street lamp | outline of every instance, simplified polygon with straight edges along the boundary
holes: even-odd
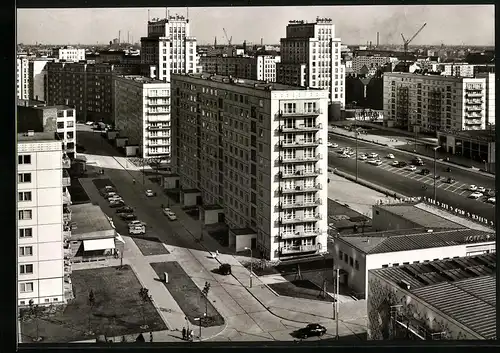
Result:
[[[436,180],[436,170],[437,150],[442,147],[440,146],[435,146],[434,148],[433,146],[434,154],[434,202],[436,202],[437,195]]]
[[[249,276],[250,284],[250,288],[252,288],[252,282],[253,266],[253,258],[252,249],[248,247],[243,248],[250,251],[251,260],[250,261],[250,272]]]

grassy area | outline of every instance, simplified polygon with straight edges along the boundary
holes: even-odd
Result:
[[[71,184],[68,188],[68,190],[71,196],[71,200],[74,205],[78,204],[89,203],[90,199],[81,184],[78,178],[72,178],[71,180]]]
[[[206,300],[201,291],[177,262],[162,262],[160,263],[151,263],[152,267],[159,277],[162,278],[164,273],[168,273],[169,279],[168,283],[163,282],[170,293],[192,325],[199,326],[199,321],[194,320],[203,316],[206,306]],[[202,321],[202,327],[220,326],[224,324],[224,319],[211,304],[209,299],[207,307],[207,319]],[[210,298],[210,292],[207,297]]]
[[[145,321],[150,328],[143,330],[140,326],[144,324],[143,317],[142,304],[139,294],[141,285],[129,265],[120,270],[116,267],[109,267],[94,269],[73,271],[71,276],[73,285],[75,298],[67,306],[50,316],[39,319],[39,335],[43,337],[43,342],[56,342],[61,343],[92,339],[100,335],[117,336],[167,329],[164,323],[151,302],[144,304]],[[36,324],[34,320],[21,322],[22,342],[30,342],[36,335]],[[91,289],[95,292],[95,304],[92,311],[88,304],[88,294]],[[94,335],[87,335],[90,327]],[[90,323],[89,327],[89,312],[90,314]]]
[[[165,247],[161,240],[155,237],[131,237],[140,250],[144,256],[160,255],[171,254]]]
[[[334,302],[334,299],[327,294],[321,297],[321,289],[309,280],[293,280],[295,281],[270,284],[269,285],[274,291],[280,295],[285,296],[307,299],[325,301],[330,302]]]

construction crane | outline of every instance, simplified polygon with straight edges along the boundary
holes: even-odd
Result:
[[[404,45],[404,61],[406,65],[407,54],[408,52],[408,46],[412,41],[423,29],[426,25],[426,23],[424,23],[420,29],[408,40],[406,40],[402,32],[401,35]]]
[[[229,38],[225,29],[224,27],[223,29],[224,33],[230,47],[232,43],[232,36]]]

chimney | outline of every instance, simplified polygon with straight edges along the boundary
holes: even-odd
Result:
[[[65,99],[65,105],[68,106],[69,106],[69,99]]]
[[[34,136],[34,130],[28,130],[27,136]]]
[[[378,48],[379,46],[379,32],[377,32],[377,41],[376,44]]]

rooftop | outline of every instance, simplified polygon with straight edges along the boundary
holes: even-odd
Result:
[[[403,280],[410,285],[409,292],[451,318],[472,330],[485,339],[496,339],[496,253],[482,255],[457,258],[373,270],[369,272],[387,281],[399,285]]]
[[[245,235],[254,234],[256,233],[255,230],[252,229],[248,227],[244,228],[241,228],[231,229],[231,232],[237,236],[240,235]]]
[[[82,204],[78,205],[72,205],[71,209],[72,211],[72,218],[71,222],[75,224],[71,232],[71,237],[80,238],[101,238],[107,236],[101,232],[112,232],[111,236],[114,236],[114,230],[106,216],[99,206],[88,204]]]
[[[155,79],[144,76],[138,75],[118,75],[116,76],[124,79],[133,81],[146,84],[155,83],[167,83],[164,81]]]
[[[32,107],[36,109],[46,110],[50,109],[65,110],[75,110],[75,108],[69,106],[63,105],[42,105],[44,106],[40,106]]]
[[[17,133],[18,141],[23,143],[28,142],[51,141],[58,141],[54,132],[35,132],[31,134],[25,133]]]
[[[179,77],[186,77],[196,79],[210,80],[215,82],[234,85],[235,86],[243,87],[261,90],[280,91],[285,91],[292,90],[297,91],[301,90],[302,91],[307,89],[305,87],[288,85],[272,82],[267,83],[264,81],[253,80],[247,79],[241,79],[228,76],[219,75],[207,73],[191,73],[189,74],[172,74],[172,79],[174,80]],[[306,90],[320,90],[315,88],[309,88]]]
[[[451,221],[427,210],[415,206],[420,202],[415,203],[407,203],[389,204],[377,205],[377,207],[404,218],[422,227],[431,228],[449,228],[451,229],[464,228],[464,226],[456,222]]]
[[[443,229],[433,230],[418,228],[420,229],[412,229],[393,231],[366,233],[362,236],[341,236],[340,239],[344,242],[349,244],[365,254],[376,254],[434,248],[486,242],[490,241],[494,242],[496,239],[496,234],[470,229],[453,229],[455,230]]]

